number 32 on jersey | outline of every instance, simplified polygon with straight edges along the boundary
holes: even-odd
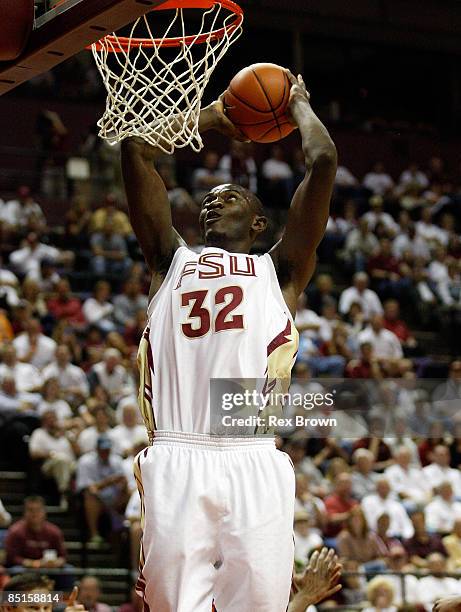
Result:
[[[208,290],[198,290],[182,293],[180,297],[182,307],[189,310],[186,319],[181,325],[182,331],[185,336],[192,339],[205,336],[209,331],[220,332],[235,329],[244,329],[244,315],[235,312],[243,301],[243,289],[235,284],[230,286],[221,288],[214,293]]]

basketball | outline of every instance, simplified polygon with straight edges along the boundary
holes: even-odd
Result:
[[[224,97],[224,104],[226,113],[230,120],[252,141],[262,143],[268,143],[280,140],[292,132],[295,128],[286,115],[287,106],[290,94],[291,84],[283,68],[275,64],[269,63],[258,63],[247,67],[238,72],[231,81]]]

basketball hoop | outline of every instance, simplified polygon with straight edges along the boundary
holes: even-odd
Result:
[[[243,10],[231,0],[169,0],[134,22],[128,36],[109,35],[92,45],[92,51],[107,92],[106,109],[98,124],[100,136],[111,144],[115,144],[130,136],[137,136],[168,154],[179,148],[189,145],[196,151],[200,151],[203,145],[198,126],[202,98],[204,90],[217,64],[242,32]],[[154,36],[153,31],[156,24],[152,17],[157,11],[174,10],[174,15],[161,36]],[[198,31],[194,34],[186,32],[185,9],[203,9]]]

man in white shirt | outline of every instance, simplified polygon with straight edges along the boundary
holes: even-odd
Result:
[[[34,218],[44,225],[46,223],[43,212],[39,204],[35,201],[31,195],[29,186],[20,186],[17,193],[18,197],[5,203],[4,207],[2,209],[1,217],[8,225],[16,229],[17,228],[26,225],[31,218]]]
[[[111,348],[104,351],[104,360],[94,365],[90,371],[89,378],[91,387],[94,388],[99,384],[108,394],[111,402],[115,404],[124,396],[132,394],[132,385],[125,367],[120,363],[121,357],[120,352],[116,349]]]
[[[22,333],[14,339],[13,344],[16,350],[19,361],[30,363],[40,371],[52,361],[54,356],[57,345],[53,339],[41,333],[41,326],[39,320],[35,318],[30,318],[26,325],[26,331]]]
[[[376,493],[376,484],[379,477],[378,473],[373,471],[373,466],[375,461],[373,453],[369,450],[364,448],[358,448],[353,454],[352,459],[356,469],[352,473],[352,491],[353,495],[358,501],[369,495]]]
[[[389,213],[384,212],[383,207],[383,197],[375,195],[371,197],[369,201],[371,208],[371,210],[363,215],[363,217],[367,222],[370,230],[374,231],[378,223],[382,223],[393,235],[398,233],[399,229],[399,225],[395,221]]]
[[[422,208],[421,215],[421,219],[416,222],[416,233],[428,242],[432,246],[442,245],[445,243],[443,230],[438,226],[432,223],[432,212],[430,207]]]
[[[262,163],[262,174],[268,181],[275,181],[288,180],[292,178],[293,172],[290,166],[284,159],[284,155],[282,147],[279,145],[274,145],[271,149],[271,156]]]
[[[58,490],[61,495],[61,506],[67,509],[66,493],[69,492],[71,478],[76,466],[76,457],[71,443],[65,434],[63,430],[59,427],[56,415],[53,410],[48,410],[42,416],[42,422],[41,427],[35,430],[32,434],[29,441],[29,451],[32,459],[39,460],[43,460],[42,471],[46,476],[51,477],[56,481]]]
[[[399,179],[399,187],[405,190],[410,188],[412,189],[417,188],[415,189],[421,190],[426,189],[429,185],[429,181],[426,175],[419,168],[417,164],[411,163],[407,169],[402,172]]]
[[[372,494],[365,497],[362,501],[361,505],[370,528],[375,531],[377,526],[378,518],[384,513],[388,514],[390,519],[390,525],[387,535],[391,537],[406,538],[411,538],[414,533],[414,528],[410,519],[402,504],[392,497],[391,490],[388,480],[384,477],[380,477],[377,481],[376,486],[376,494]]]
[[[55,263],[61,261],[62,257],[60,251],[56,248],[39,242],[37,234],[32,232],[27,235],[24,246],[17,250],[12,252],[9,259],[10,263],[18,273],[25,275],[30,274],[39,275],[40,265],[43,260],[48,260]]]
[[[371,191],[376,195],[384,196],[394,188],[394,182],[389,174],[385,172],[385,168],[383,162],[378,162],[373,165],[372,171],[366,174],[363,180],[363,186]]]
[[[419,584],[422,602],[426,604],[430,607],[437,598],[446,596],[459,594],[461,590],[461,582],[455,578],[447,577],[443,577],[442,574],[447,572],[447,562],[444,556],[439,553],[432,553],[427,557],[428,565],[428,571],[429,575],[421,578]]]
[[[367,342],[371,344],[375,356],[378,360],[392,362],[400,359],[404,356],[400,341],[394,333],[384,328],[383,316],[379,314],[372,316],[370,321],[370,325],[364,330],[358,334],[358,343],[360,344]]]
[[[55,360],[44,368],[42,372],[44,380],[52,378],[57,378],[66,398],[72,404],[82,403],[89,394],[89,384],[85,372],[79,367],[70,363],[71,357],[69,349],[66,345],[58,345],[55,351]]]
[[[358,186],[358,180],[347,167],[338,164],[335,180],[335,186],[340,188],[353,187]]]
[[[448,448],[442,445],[437,445],[433,451],[433,462],[425,467],[423,469],[424,476],[429,485],[432,489],[436,489],[443,482],[449,482],[452,486],[455,497],[461,498],[461,472],[458,470],[450,467],[450,454]]]
[[[353,286],[346,289],[341,293],[339,304],[339,311],[342,315],[346,315],[349,311],[352,304],[357,302],[361,306],[365,319],[368,320],[374,315],[383,313],[383,306],[377,294],[372,290],[368,288],[369,278],[365,272],[357,272],[353,278]]]
[[[18,361],[17,356],[16,349],[13,344],[5,344],[1,353],[2,361],[0,365],[0,383],[6,377],[10,377],[14,378],[18,392],[28,392],[32,393],[40,390],[43,383],[43,379],[37,368],[30,364]]]
[[[138,408],[136,404],[129,404],[124,406],[123,411],[123,423],[115,426],[111,432],[111,439],[114,445],[114,452],[115,452],[123,457],[133,454],[133,448],[139,439],[146,438],[146,433],[145,426],[137,423]]]
[[[388,480],[392,491],[405,503],[406,501],[415,504],[426,504],[432,496],[432,490],[430,485],[425,477],[421,468],[411,466],[412,455],[410,450],[404,446],[399,446],[394,453],[395,464],[389,467],[385,471],[385,475]]]
[[[438,494],[434,497],[433,501],[428,504],[425,509],[425,518],[428,531],[432,531],[444,534],[450,533],[453,528],[455,520],[461,519],[461,502],[455,501],[453,490],[451,483],[447,481],[441,483],[438,488]]]
[[[2,258],[0,254],[0,301],[5,301],[7,306],[12,307],[17,306],[19,302],[18,290],[19,282],[17,276],[10,271],[2,266]]]

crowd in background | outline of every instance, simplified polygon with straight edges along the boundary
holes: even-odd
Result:
[[[428,608],[436,596],[461,591],[461,581],[440,576],[441,571],[461,571],[461,425],[459,421],[461,301],[460,175],[450,174],[443,159],[433,157],[424,168],[410,162],[398,176],[390,176],[378,160],[364,177],[355,177],[347,168],[339,166],[325,239],[319,249],[319,272],[299,301],[296,323],[300,333],[300,349],[294,372],[294,385],[302,389],[323,389],[316,377],[375,382],[376,386],[353,419],[345,412],[342,419],[349,437],[302,428],[279,432],[278,445],[289,454],[295,466],[297,487],[295,525],[296,563],[302,568],[310,552],[324,544],[336,547],[348,571],[364,568],[369,575],[387,571],[419,570],[428,575],[405,577],[405,600]],[[12,524],[7,508],[0,507],[6,565],[11,573],[29,567],[66,567],[66,550],[59,528],[46,520],[46,507],[38,494],[48,482],[54,502],[65,512],[78,506],[86,523],[88,542],[97,547],[108,535],[100,530],[102,514],[109,517],[110,531],[128,529],[131,535],[131,565],[135,572],[139,552],[140,504],[132,471],[133,456],[148,444],[137,406],[137,347],[146,323],[149,277],[121,199],[121,190],[100,195],[94,203],[86,190],[74,189],[60,227],[51,226],[40,204],[41,195],[22,184],[14,197],[0,198],[0,382],[1,462],[12,470],[24,469],[34,475],[22,519]],[[197,253],[203,247],[195,218],[205,192],[223,182],[237,182],[259,194],[267,209],[270,230],[255,247],[262,253],[278,238],[292,195],[304,175],[303,156],[296,150],[290,159],[283,147],[274,144],[262,165],[256,163],[247,145],[232,143],[226,156],[207,149],[197,167],[184,169],[171,158],[161,159],[158,168],[167,187],[174,215],[181,217],[181,234]],[[402,602],[401,581],[391,576],[378,576],[369,581],[364,577],[346,577],[336,603],[399,606]],[[92,168],[105,166],[109,182],[117,176],[116,157],[104,157],[87,142]],[[438,350],[426,345],[420,331],[438,333]],[[416,383],[436,372],[441,381],[425,390]],[[55,193],[63,177],[50,173],[45,186]],[[89,589],[97,593],[97,583],[89,576]],[[401,423],[411,424],[411,436]]]

